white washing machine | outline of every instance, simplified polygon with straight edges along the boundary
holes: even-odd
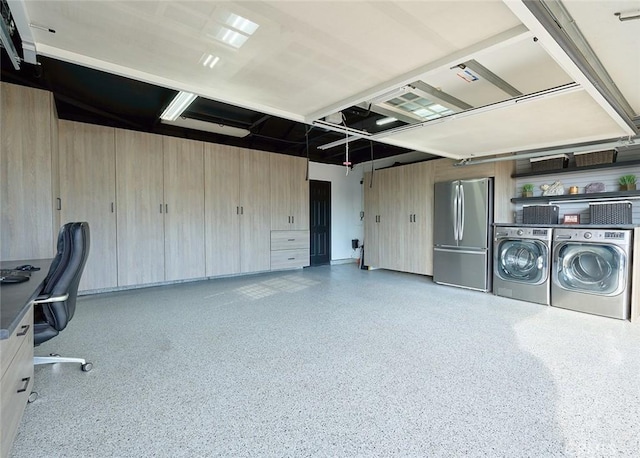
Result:
[[[493,291],[495,295],[549,305],[550,293],[550,277],[552,228],[516,227],[506,227],[494,226],[494,260]]]
[[[560,228],[554,230],[553,241],[553,259],[551,301],[552,306],[620,319],[629,319],[630,309],[630,276],[632,231],[626,230],[579,228],[581,229]]]

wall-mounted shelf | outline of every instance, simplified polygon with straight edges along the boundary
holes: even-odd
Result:
[[[622,199],[631,197],[640,198],[640,190],[633,191],[623,191],[611,192],[572,194],[556,195],[544,196],[526,197],[512,198],[511,203],[547,203],[551,201],[557,202],[558,201],[587,200],[610,199]]]
[[[628,161],[616,162],[613,163],[579,167],[570,167],[562,169],[517,173],[512,175],[512,178],[516,178],[536,176],[553,175],[592,170],[620,167],[625,167],[629,166],[640,165],[640,160],[632,160]]]

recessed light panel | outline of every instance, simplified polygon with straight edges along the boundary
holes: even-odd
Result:
[[[213,38],[219,41],[236,49],[238,49],[246,42],[249,37],[226,27],[220,26],[216,26],[212,35],[209,35]]]
[[[200,60],[200,63],[204,66],[209,68],[213,68],[220,60],[220,57],[212,55],[213,54],[204,54]]]
[[[247,35],[251,35],[258,29],[259,25],[255,23],[248,19],[233,13],[229,13],[225,20],[225,24]]]

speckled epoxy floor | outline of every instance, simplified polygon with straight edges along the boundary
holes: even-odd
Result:
[[[83,373],[76,365],[36,366],[35,387],[40,399],[27,407],[11,457],[202,457],[399,456],[403,457],[502,456],[636,456],[640,446],[640,325],[433,284],[428,278],[380,270],[368,272],[349,264],[121,292],[80,298],[75,318],[60,336],[36,349],[36,354],[56,353],[85,357],[94,362],[93,372]]]

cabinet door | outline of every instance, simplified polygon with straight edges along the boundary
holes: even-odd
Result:
[[[309,205],[310,200],[309,191],[309,182],[307,174],[307,160],[304,158],[290,157],[290,176],[289,176],[291,187],[291,200],[290,204],[291,208],[290,212],[292,217],[291,230],[309,230],[309,218],[310,214]]]
[[[60,215],[62,223],[85,221],[89,223],[91,241],[89,255],[79,286],[79,290],[93,290],[117,286],[117,277],[115,191],[116,180],[115,171],[115,129],[106,127],[60,120],[59,125],[59,145]]]
[[[240,216],[240,209],[239,184],[241,152],[239,148],[207,143],[205,147],[205,248],[206,256],[206,276],[215,276],[240,273],[240,234],[239,230]]]
[[[432,235],[433,201],[433,166],[429,161],[409,166],[409,175],[408,179],[409,187],[407,198],[409,212],[414,215],[413,220],[409,225],[408,235],[406,239],[407,271],[421,274],[432,275],[433,239]]]
[[[380,257],[379,225],[378,220],[380,210],[379,205],[379,191],[380,187],[379,178],[379,173],[373,171],[373,181],[371,171],[364,174],[364,206],[365,216],[364,239],[364,264],[373,267],[379,267]]]
[[[0,212],[0,259],[7,260],[51,258],[54,254],[55,246],[54,235],[58,229],[53,227],[52,158],[52,146],[51,135],[53,115],[51,95],[47,92],[10,84],[2,83],[0,94],[0,116],[2,123],[0,130]]]
[[[123,286],[160,282],[164,280],[164,228],[162,136],[116,129],[117,221],[118,285]]]
[[[395,270],[401,270],[404,262],[404,255],[401,251],[408,221],[408,217],[403,200],[400,196],[403,177],[403,167],[378,171],[378,180],[380,184],[380,214],[379,223],[380,267]]]
[[[291,227],[291,209],[292,191],[291,180],[293,179],[290,158],[281,154],[268,154],[269,158],[269,166],[271,177],[270,183],[271,207],[271,230],[289,230]]]
[[[270,171],[269,154],[264,152],[243,150],[241,156],[240,181],[240,205],[241,209],[240,222],[240,252],[241,272],[265,271],[270,269],[270,230],[271,224]]]
[[[163,137],[164,169],[164,198],[165,208],[164,225],[165,281],[194,278],[201,278],[205,276],[204,219],[204,170],[203,143],[201,142],[170,137]]]

